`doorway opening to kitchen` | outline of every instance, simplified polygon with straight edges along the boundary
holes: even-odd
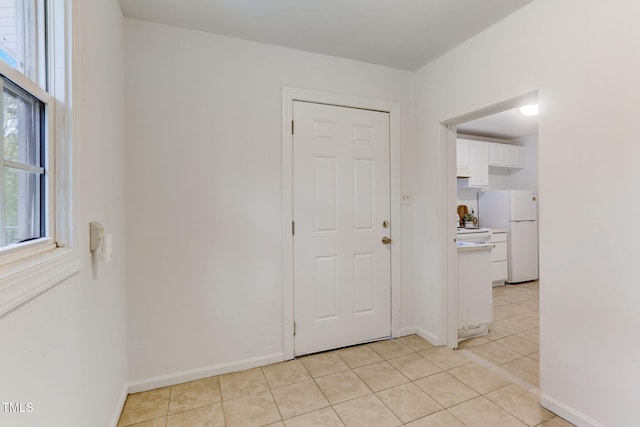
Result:
[[[447,153],[448,177],[447,196],[447,217],[452,219],[448,230],[451,243],[448,248],[447,337],[449,347],[456,347],[503,369],[532,386],[538,386],[539,334],[538,236],[537,220],[538,184],[538,117],[520,106],[537,106],[538,98],[535,92],[444,122]]]

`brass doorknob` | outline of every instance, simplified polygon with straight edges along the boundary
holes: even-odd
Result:
[[[389,239],[391,238],[385,236],[385,237],[382,238],[382,243],[386,245],[390,244],[392,243],[392,239]]]

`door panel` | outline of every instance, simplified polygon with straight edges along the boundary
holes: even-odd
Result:
[[[315,287],[314,291],[315,299],[315,321],[324,320],[337,318],[337,256],[320,256],[315,258]]]
[[[354,159],[353,163],[354,177],[354,215],[355,229],[359,231],[372,231],[373,227],[373,209],[374,205],[373,194],[373,187],[374,183],[373,174],[373,160],[369,159]]]
[[[315,211],[316,232],[336,232],[337,200],[337,159],[332,157],[316,157],[315,160]]]
[[[391,329],[390,308],[390,246],[382,243],[382,236],[390,236],[390,228],[383,228],[383,221],[390,219],[389,144],[389,113],[294,101],[295,133],[293,137],[293,181],[295,234],[294,239],[294,296],[296,329],[295,342],[295,354],[300,355],[388,337]]]
[[[374,286],[374,253],[362,253],[354,255],[354,313],[359,314],[370,313],[374,310],[373,298],[375,289]]]

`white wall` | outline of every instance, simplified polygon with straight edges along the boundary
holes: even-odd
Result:
[[[8,415],[0,411],[0,425],[21,426],[106,426],[111,422],[120,403],[126,378],[126,348],[124,210],[124,179],[123,54],[123,18],[116,0],[82,0],[77,2],[77,44],[75,76],[74,119],[75,173],[74,222],[75,246],[81,258],[82,267],[79,273],[0,319],[0,394],[2,402],[15,401],[32,402],[34,410],[31,414]],[[88,240],[89,222],[93,220],[99,220],[114,237],[114,258],[110,264],[100,264],[95,275],[92,270]]]
[[[413,191],[412,170],[414,139],[414,73],[134,20],[127,20],[127,224],[129,343],[130,379],[149,385],[148,379],[169,375],[171,382],[184,377],[185,370],[202,370],[195,374],[242,368],[242,364],[264,363],[272,358],[283,358],[283,291],[281,221],[281,88],[287,86],[400,102],[402,113],[403,187]],[[412,206],[403,209],[404,228],[411,234]],[[403,327],[414,328],[413,310],[403,310]],[[403,300],[407,305],[413,298],[410,285],[403,288]],[[405,257],[406,281],[411,279],[410,257]]]
[[[537,0],[418,71],[418,128],[417,189],[417,217],[429,220],[418,224],[416,257],[432,261],[417,270],[415,282],[422,285],[418,292],[431,298],[418,299],[420,312],[436,313],[446,280],[433,266],[447,262],[442,249],[446,236],[438,231],[456,208],[437,209],[445,203],[447,177],[444,168],[444,144],[439,123],[536,90],[542,110],[539,119],[540,262],[541,284],[541,385],[543,402],[580,425],[632,426],[640,419],[637,386],[640,376],[640,345],[636,333],[640,320],[640,288],[637,284],[640,224],[629,222],[624,226],[619,220],[621,212],[640,212],[640,197],[628,198],[629,194],[637,194],[637,165],[640,153],[635,126],[640,102],[640,88],[637,77],[640,73],[640,28],[636,21],[640,13],[640,3],[634,0],[619,0],[611,2],[575,0]],[[441,317],[423,316],[420,326],[432,331],[442,331]]]

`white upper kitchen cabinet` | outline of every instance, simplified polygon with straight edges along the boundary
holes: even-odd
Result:
[[[470,160],[470,140],[464,139],[457,139],[457,147],[456,151],[457,165],[457,177],[471,177]]]
[[[512,168],[524,168],[524,147],[510,144],[493,143],[489,143],[489,166]]]
[[[462,175],[458,173],[458,182],[458,187],[473,188],[488,188],[489,184],[489,143],[485,141],[468,140],[464,139],[457,139],[457,145],[458,151],[457,155],[458,161],[465,160],[466,153],[461,156],[460,153],[461,149],[465,150],[467,146],[468,160],[468,175]],[[465,165],[458,163],[458,171]]]

